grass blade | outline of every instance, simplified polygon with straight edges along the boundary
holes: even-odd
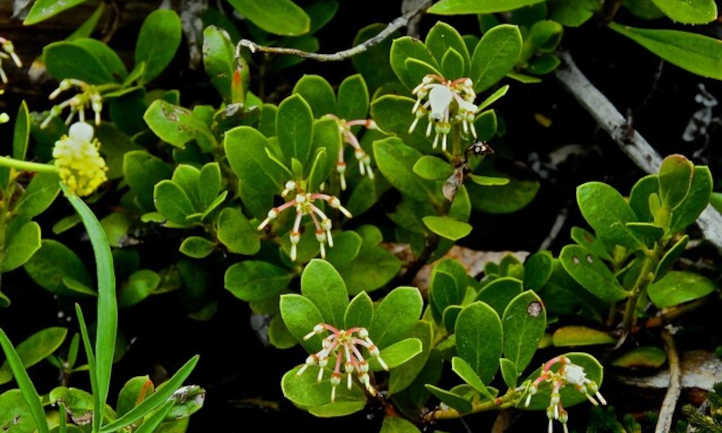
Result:
[[[154,432],[157,427],[162,423],[166,416],[170,411],[171,408],[175,405],[175,401],[169,400],[158,409],[159,410],[146,420],[141,425],[134,433],[150,433]]]
[[[197,354],[188,361],[166,382],[147,398],[138,405],[119,418],[101,428],[100,433],[109,433],[120,429],[137,421],[167,401],[170,397],[183,383],[193,370],[198,362],[199,357]]]
[[[24,366],[14,347],[5,333],[1,328],[0,330],[0,344],[20,390],[29,408],[39,433],[48,433],[49,429],[43,408],[42,408],[40,398],[34,385],[30,379]]]
[[[95,416],[95,414],[102,414],[103,405],[97,397],[97,383],[95,365],[95,358],[92,347],[83,313],[79,305],[76,302],[75,307],[85,351],[88,365],[89,375],[91,385],[91,389],[95,398],[94,403],[93,432],[97,432],[99,429],[102,416]]]
[[[115,285],[115,279],[112,256],[108,240],[105,231],[96,217],[86,204],[77,196],[68,194],[66,190],[66,197],[81,218],[91,241],[95,257],[97,271],[98,289],[98,307],[95,352],[95,373],[96,387],[94,391],[96,398],[96,412],[93,431],[97,431],[98,426],[102,419],[102,412],[108,395],[117,334],[117,305]]]

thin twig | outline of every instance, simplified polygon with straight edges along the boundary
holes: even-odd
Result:
[[[376,35],[362,43],[351,48],[334,53],[325,54],[309,52],[293,48],[265,46],[257,44],[247,39],[241,39],[236,48],[236,56],[240,56],[240,47],[248,48],[253,54],[257,51],[278,54],[294,55],[300,57],[324,62],[331,61],[340,61],[364,52],[371,47],[380,43],[399,29],[407,25],[410,19],[414,17],[430,6],[434,0],[424,0],[414,9],[393,20],[386,28]]]
[[[569,52],[561,52],[560,56],[565,64],[556,71],[556,76],[573,95],[577,100],[593,117],[597,122],[611,137],[619,146],[624,153],[639,167],[648,173],[656,173],[661,165],[662,159],[650,144],[635,130],[629,126],[626,120],[614,106],[586,77],[576,66]],[[697,219],[697,224],[701,229],[704,237],[718,249],[722,252],[722,215],[709,205]]]
[[[670,380],[668,389],[659,412],[655,433],[668,433],[672,427],[673,416],[681,391],[681,372],[678,353],[676,349],[674,339],[672,335],[668,330],[664,330],[661,335],[665,345],[670,372]]]
[[[547,237],[543,241],[540,245],[539,250],[544,250],[548,249],[558,236],[566,221],[568,214],[567,208],[562,208],[555,220],[553,224]]]

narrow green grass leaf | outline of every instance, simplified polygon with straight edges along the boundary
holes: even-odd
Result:
[[[23,365],[22,361],[4,331],[0,328],[0,344],[12,371],[16,381],[25,401],[29,408],[39,433],[48,433],[49,430],[44,411],[41,405],[41,401],[36,389],[29,377]]]
[[[199,359],[198,354],[184,364],[173,376],[146,399],[122,416],[114,421],[102,427],[99,433],[108,433],[116,431],[126,426],[131,424],[147,415],[149,412],[157,408],[161,405],[179,388],[194,369]]]

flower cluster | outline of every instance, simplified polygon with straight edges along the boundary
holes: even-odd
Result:
[[[22,63],[20,59],[15,52],[13,43],[9,40],[2,37],[0,37],[0,47],[3,51],[0,51],[0,79],[3,83],[7,83],[8,81],[7,77],[2,67],[2,60],[7,59],[12,59],[13,63],[19,68],[22,67]]]
[[[526,396],[525,406],[529,406],[532,398],[537,392],[540,386],[545,383],[550,383],[552,390],[549,403],[546,412],[549,420],[548,433],[553,433],[553,421],[558,420],[562,425],[565,433],[568,433],[568,414],[562,405],[560,393],[561,387],[570,386],[582,394],[594,405],[606,405],[606,401],[600,393],[598,384],[587,377],[584,368],[575,364],[565,356],[558,356],[543,364],[540,376],[528,384],[525,390]],[[553,366],[558,366],[557,371],[551,370]]]
[[[78,122],[71,125],[68,135],[63,137],[55,143],[53,150],[54,164],[58,170],[61,180],[71,194],[86,196],[94,192],[107,178],[106,174],[107,168],[106,163],[99,153],[100,142],[93,138],[94,131],[92,126],[83,122]]]
[[[331,401],[335,401],[336,388],[342,381],[341,364],[344,363],[344,371],[347,377],[347,388],[352,389],[352,377],[355,372],[359,380],[371,395],[376,395],[376,391],[370,383],[368,362],[364,358],[361,352],[365,348],[369,355],[377,360],[381,367],[388,371],[388,367],[381,357],[379,350],[369,338],[367,329],[358,327],[350,328],[346,330],[339,330],[328,324],[322,323],[316,325],[312,331],[304,337],[304,341],[327,331],[331,333],[322,340],[322,350],[309,356],[297,374],[302,375],[309,366],[319,366],[317,381],[322,382],[324,371],[331,357],[335,357],[335,365],[330,380],[332,386]]]
[[[435,133],[433,148],[437,147],[440,137],[442,150],[446,152],[448,135],[451,131],[452,122],[460,123],[465,134],[471,133],[475,139],[477,135],[474,126],[474,122],[478,107],[473,103],[476,97],[471,78],[461,78],[451,81],[435,74],[431,74],[424,77],[422,82],[411,92],[418,98],[412,109],[415,118],[409,129],[409,133],[413,132],[421,118],[426,116],[428,120],[426,135],[430,136],[433,128]]]
[[[58,88],[53,91],[49,96],[49,100],[54,100],[63,92],[75,86],[80,92],[72,97],[52,107],[49,114],[41,124],[41,128],[45,128],[53,118],[58,117],[66,107],[70,107],[70,112],[64,123],[70,124],[77,112],[80,123],[85,121],[85,111],[88,106],[91,107],[95,114],[94,119],[96,125],[100,125],[103,100],[103,98],[97,86],[91,85],[83,81],[75,79],[64,79],[59,84]]]
[[[286,210],[295,207],[296,214],[290,237],[291,246],[290,257],[292,261],[296,260],[297,245],[300,241],[300,227],[303,216],[309,215],[316,229],[316,238],[320,245],[321,256],[325,258],[325,244],[328,243],[329,247],[333,247],[332,228],[332,222],[320,208],[313,203],[317,201],[324,201],[331,207],[340,210],[346,217],[351,218],[351,213],[341,205],[340,201],[337,197],[321,193],[310,193],[305,191],[301,182],[288,181],[281,194],[285,197],[293,197],[280,206],[272,208],[257,229],[262,230],[273,220]]]
[[[328,114],[327,116],[334,119],[338,123],[340,132],[344,143],[350,145],[354,150],[354,155],[359,164],[359,171],[362,176],[367,174],[370,179],[374,179],[374,174],[372,170],[370,157],[361,146],[356,136],[352,133],[351,128],[355,126],[363,126],[369,129],[378,129],[378,127],[372,119],[360,119],[348,121],[341,119],[334,115]],[[341,189],[345,190],[347,186],[345,176],[346,165],[344,161],[344,146],[342,145],[339,150],[337,165],[337,170],[339,174]]]

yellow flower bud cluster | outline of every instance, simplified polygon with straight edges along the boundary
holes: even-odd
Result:
[[[69,133],[56,142],[53,150],[54,164],[58,169],[61,180],[66,187],[69,193],[81,196],[86,196],[91,194],[103,183],[107,180],[107,165],[99,153],[100,142],[93,138],[94,131],[92,126],[83,122],[78,122],[70,126]]]

